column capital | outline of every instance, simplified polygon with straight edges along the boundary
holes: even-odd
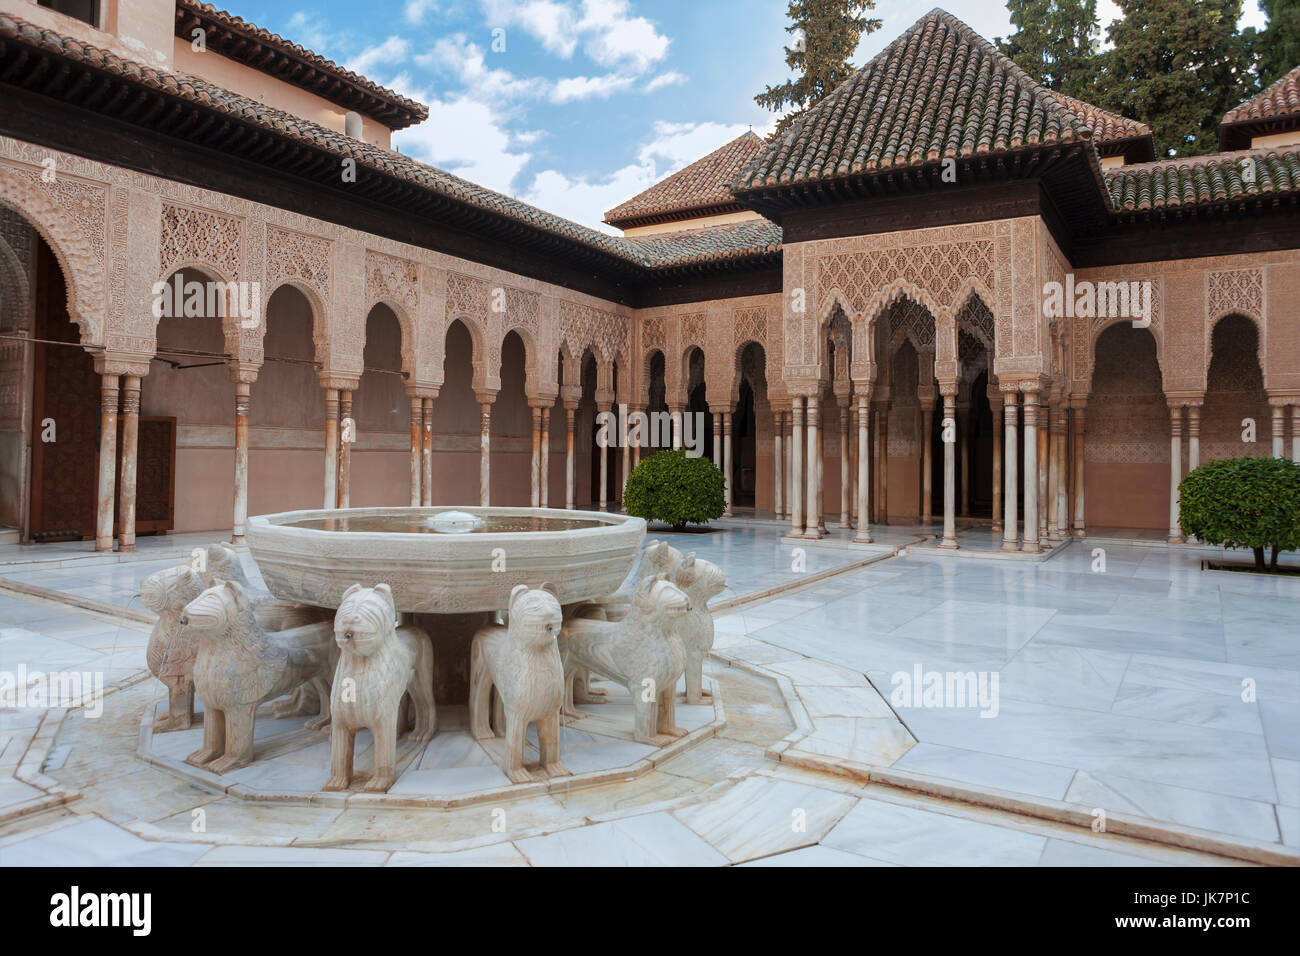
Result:
[[[237,360],[231,360],[229,364],[230,381],[237,384],[252,384],[257,380],[261,365],[255,363],[241,362]]]
[[[323,370],[318,373],[318,379],[323,388],[341,391],[354,391],[359,388],[360,378],[351,376],[345,373]]]
[[[480,405],[493,405],[499,390],[482,389],[475,391],[476,402]]]
[[[143,378],[149,373],[151,357],[140,353],[130,353],[110,352],[106,351],[93,355],[93,363],[96,374],[121,376],[130,375]]]
[[[440,386],[408,382],[405,387],[405,392],[410,399],[436,399],[440,391]]]
[[[1205,393],[1201,391],[1171,391],[1166,393],[1166,401],[1170,408],[1177,407],[1185,407],[1193,405],[1202,405],[1204,401]]]
[[[1300,390],[1269,390],[1266,392],[1268,399],[1269,405],[1275,407],[1284,407],[1289,405],[1300,406]]]

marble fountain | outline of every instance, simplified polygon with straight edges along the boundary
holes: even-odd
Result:
[[[268,591],[248,579],[238,554],[226,544],[195,552],[193,562],[146,578],[141,599],[160,616],[150,641],[149,667],[169,691],[142,716],[139,752],[149,762],[239,798],[285,802],[450,807],[630,779],[717,732],[724,720],[717,688],[700,676],[714,633],[707,601],[726,587],[722,569],[658,542],[645,543],[645,521],[619,514],[528,508],[362,508],[292,512],[249,518],[248,548]]]

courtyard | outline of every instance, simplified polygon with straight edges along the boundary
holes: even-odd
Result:
[[[721,701],[723,726],[694,746],[612,781],[462,806],[379,806],[354,793],[332,803],[305,796],[324,756],[277,775],[248,776],[283,746],[275,720],[258,740],[258,762],[216,787],[140,757],[143,715],[167,697],[143,664],[149,625],[138,600],[140,580],[185,555],[203,536],[158,540],[125,561],[70,548],[35,563],[27,549],[5,548],[0,573],[0,670],[101,672],[108,691],[92,707],[6,710],[0,754],[0,865],[565,865],[1236,865],[1300,862],[1300,654],[1291,638],[1300,612],[1300,581],[1200,569],[1213,550],[1109,539],[1073,541],[1044,562],[982,560],[925,552],[934,530],[891,526],[870,551],[791,545],[771,522],[725,521],[706,532],[658,536],[729,569],[729,587],[714,600],[717,639],[705,672]],[[899,678],[916,672],[996,674],[992,698],[959,702],[897,698]],[[562,745],[597,759],[591,727],[600,705],[564,723]],[[456,748],[455,713],[447,713],[438,740]],[[962,529],[973,548],[988,528]]]

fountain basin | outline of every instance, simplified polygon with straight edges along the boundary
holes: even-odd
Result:
[[[647,527],[643,519],[609,513],[533,508],[455,508],[456,512],[480,516],[484,525],[463,533],[440,533],[430,519],[453,508],[366,508],[296,511],[249,518],[245,535],[251,553],[270,591],[280,599],[335,609],[350,585],[386,583],[392,588],[397,611],[442,614],[497,611],[508,607],[510,591],[521,583],[535,588],[546,582],[554,586],[562,605],[599,598],[616,591],[637,560]]]

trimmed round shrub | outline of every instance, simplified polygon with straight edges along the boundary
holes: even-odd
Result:
[[[679,531],[689,524],[703,524],[721,516],[725,509],[725,480],[720,470],[706,458],[688,456],[684,450],[663,450],[643,459],[627,478],[624,491],[624,503],[628,514],[648,520],[666,523]]]
[[[1256,571],[1266,571],[1265,548],[1272,548],[1271,567],[1276,570],[1278,552],[1300,548],[1300,466],[1284,459],[1263,457],[1218,460],[1197,467],[1184,478],[1179,487],[1179,522],[1183,532],[1211,544],[1231,549],[1251,549],[1254,553]]]

